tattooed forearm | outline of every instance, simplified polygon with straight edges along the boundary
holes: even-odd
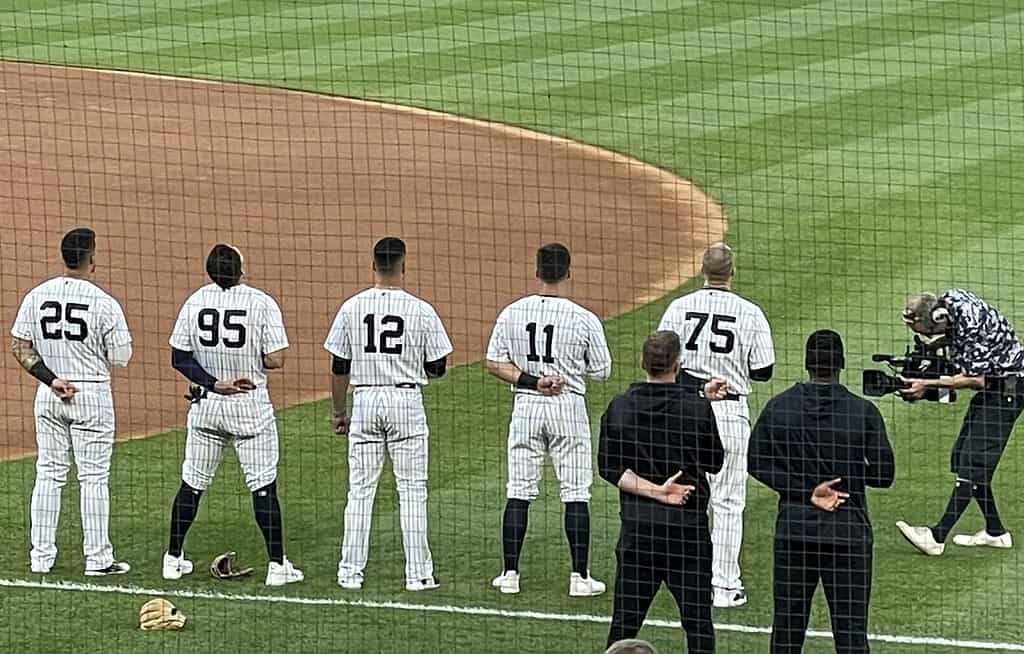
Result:
[[[31,371],[42,360],[40,355],[36,352],[31,341],[13,337],[11,344],[11,350],[21,366],[27,371]]]

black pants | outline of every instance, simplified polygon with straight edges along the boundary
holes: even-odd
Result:
[[[715,651],[715,634],[711,618],[712,600],[712,546],[707,523],[697,526],[672,526],[623,523],[618,544],[613,618],[608,640],[608,645],[622,639],[633,638],[638,634],[653,600],[664,581],[678,606],[690,654],[707,654]]]
[[[959,477],[978,484],[987,484],[991,482],[1000,459],[1012,432],[1016,421],[1024,408],[1024,379],[1016,381],[1017,387],[1011,390],[1004,389],[1004,380],[993,380],[985,390],[977,392],[971,401],[962,426],[951,453],[951,471]]]
[[[869,653],[867,634],[872,572],[872,550],[870,545],[847,546],[784,540],[776,540],[774,558],[774,613],[771,647],[772,654],[792,654],[801,652],[805,638],[813,596],[820,581],[823,587],[830,612],[836,652],[840,654]]]

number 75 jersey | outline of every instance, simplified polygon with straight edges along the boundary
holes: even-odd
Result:
[[[195,291],[184,303],[179,312],[169,342],[172,348],[192,352],[195,359],[209,374],[222,381],[240,377],[249,378],[257,387],[266,387],[267,377],[263,367],[263,355],[283,350],[289,346],[281,311],[273,297],[263,291],[241,283],[226,290],[212,283]]]
[[[585,377],[606,379],[610,376],[612,361],[602,324],[595,314],[566,298],[542,295],[530,295],[510,304],[499,314],[489,342],[486,356],[489,361],[514,363],[521,371],[534,376],[559,375],[565,379],[567,391],[582,395],[586,390]]]
[[[677,332],[681,341],[681,366],[684,372],[703,379],[718,378],[727,381],[730,392],[747,396],[751,391],[750,372],[774,364],[775,358],[770,326],[762,310],[754,303],[727,289],[702,288],[676,299],[667,308],[658,329]]]

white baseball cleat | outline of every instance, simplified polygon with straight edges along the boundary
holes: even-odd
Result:
[[[356,575],[346,576],[338,575],[337,582],[340,587],[347,590],[362,590],[364,579],[360,573]]]
[[[576,573],[572,573],[570,578],[569,589],[569,597],[591,597],[600,595],[605,592],[606,588],[604,583],[589,576],[589,570],[586,577]]]
[[[936,541],[931,528],[924,526],[912,526],[903,521],[899,521],[895,524],[899,529],[906,540],[916,548],[923,553],[930,556],[940,556],[944,553],[945,544]]]
[[[290,561],[285,557],[281,564],[270,562],[268,566],[268,570],[265,582],[265,586],[283,586],[287,584],[304,581],[304,575],[302,571],[294,567]]]
[[[953,541],[955,545],[966,547],[990,547],[1004,549],[1010,549],[1013,545],[1011,534],[1006,532],[999,536],[991,536],[984,530],[971,535],[960,535],[954,536]]]
[[[87,576],[102,576],[126,574],[131,570],[131,566],[126,562],[114,561],[111,565],[103,569],[93,570],[86,569],[84,573]]]
[[[748,596],[743,588],[736,589],[714,588],[713,595],[713,606],[716,608],[733,608],[742,606],[748,603]]]
[[[514,570],[504,571],[505,572],[491,580],[492,586],[504,594],[518,594],[520,591],[520,576],[518,572]]]
[[[193,563],[189,560],[185,559],[183,553],[176,557],[169,554],[165,553],[163,557],[162,570],[162,577],[166,580],[177,580],[184,576],[192,573],[194,569]]]
[[[436,589],[440,587],[440,579],[435,576],[431,576],[431,577],[419,580],[411,581],[407,581],[405,587],[407,591],[413,592],[417,592]]]

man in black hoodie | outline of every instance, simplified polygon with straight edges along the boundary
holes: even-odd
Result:
[[[618,546],[613,620],[607,643],[634,637],[639,632],[651,603],[663,582],[667,585],[679,608],[690,654],[713,653],[716,641],[711,617],[712,601],[712,550],[707,513],[710,492],[706,474],[720,472],[725,454],[708,397],[722,398],[726,393],[725,383],[717,379],[705,384],[703,392],[674,383],[679,369],[680,341],[675,332],[661,331],[653,333],[643,345],[642,365],[647,374],[647,382],[634,384],[624,393],[614,398],[602,418],[598,459],[601,478],[619,488],[622,524]]]
[[[813,597],[820,580],[830,608],[836,652],[846,654],[869,652],[867,633],[872,570],[872,531],[865,494],[866,487],[890,487],[895,473],[893,454],[882,417],[873,404],[850,393],[838,380],[845,363],[842,340],[835,331],[822,330],[812,333],[807,343],[805,365],[811,381],[798,384],[768,401],[753,430],[749,452],[749,474],[779,494],[779,512],[775,526],[774,615],[771,648],[773,654],[799,653],[802,649]]]

